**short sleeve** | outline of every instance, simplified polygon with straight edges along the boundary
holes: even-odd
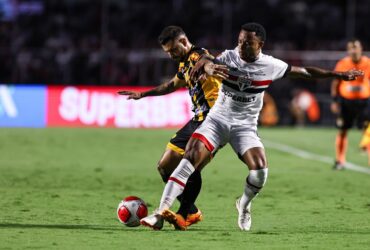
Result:
[[[273,81],[281,78],[285,77],[288,72],[290,71],[291,67],[285,62],[279,59],[273,58],[272,57],[273,69],[274,67],[273,71],[272,78]]]

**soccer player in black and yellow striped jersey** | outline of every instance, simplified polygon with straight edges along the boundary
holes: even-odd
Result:
[[[171,174],[182,158],[184,154],[186,145],[192,134],[199,126],[205,118],[217,99],[219,88],[221,84],[221,80],[216,77],[205,77],[201,80],[195,81],[190,80],[190,72],[192,68],[200,59],[204,55],[208,54],[207,50],[195,46],[190,42],[182,28],[175,26],[168,26],[163,30],[158,39],[164,51],[173,59],[179,62],[178,72],[172,79],[150,90],[144,92],[128,91],[119,91],[118,94],[123,95],[127,95],[129,99],[137,100],[149,96],[155,96],[168,94],[173,92],[180,88],[185,87],[189,90],[189,94],[192,101],[194,116],[190,121],[175,134],[168,144],[164,153],[158,164],[158,170],[164,182],[168,181]],[[196,171],[190,178],[182,195],[177,198],[181,204],[178,213],[182,215],[186,220],[187,227],[202,220],[202,214],[194,204],[196,198],[200,191],[202,181],[200,172]],[[157,224],[151,227],[155,229],[161,229],[163,226],[163,220],[159,220]]]

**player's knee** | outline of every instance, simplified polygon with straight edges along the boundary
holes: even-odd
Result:
[[[267,169],[267,162],[265,157],[263,156],[256,156],[258,157],[254,157],[253,161],[249,162],[249,169],[254,170]]]
[[[339,130],[339,135],[343,137],[347,136],[347,129],[343,129]]]
[[[195,148],[193,147],[189,147],[186,151],[184,157],[186,159],[192,164],[193,164],[196,169],[195,165],[197,161],[197,152]]]
[[[205,165],[203,164],[208,160],[210,153],[200,141],[196,140],[195,140],[190,143],[187,146],[184,157],[186,159],[191,163],[193,164],[194,168],[198,169]]]
[[[246,181],[247,181],[248,186],[253,190],[253,192],[257,193],[262,189],[265,184],[267,180],[268,174],[268,168],[264,168],[262,169],[254,170],[250,170],[249,174]]]

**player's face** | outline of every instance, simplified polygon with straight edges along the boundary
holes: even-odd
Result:
[[[361,58],[362,54],[362,46],[360,42],[358,41],[354,41],[356,42],[349,42],[347,45],[347,52],[350,57],[355,61],[357,61]]]
[[[238,39],[238,48],[239,54],[242,59],[247,59],[255,58],[258,54],[260,50],[263,45],[263,43],[260,39],[260,38],[256,36],[255,32],[250,32],[242,30],[241,29]]]
[[[173,60],[180,61],[185,57],[186,53],[186,44],[184,44],[184,42],[186,43],[187,42],[181,39],[175,39],[177,40],[167,42],[165,45],[162,45],[162,48]]]

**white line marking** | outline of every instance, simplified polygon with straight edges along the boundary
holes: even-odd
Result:
[[[279,151],[291,154],[297,156],[301,158],[310,160],[314,160],[325,163],[332,164],[334,163],[332,158],[328,156],[322,155],[317,154],[303,150],[284,144],[274,142],[266,140],[263,140],[267,148],[270,148]],[[370,168],[365,167],[361,166],[348,162],[345,165],[345,169],[346,169],[367,174],[370,174]]]

